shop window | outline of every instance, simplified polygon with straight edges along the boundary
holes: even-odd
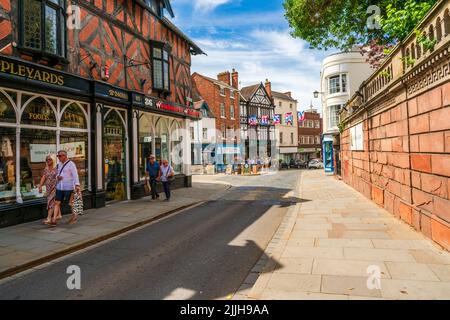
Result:
[[[63,127],[73,128],[80,129],[87,129],[87,120],[85,115],[83,111],[79,105],[75,103],[71,103],[65,110],[61,117],[60,126]]]
[[[56,153],[56,131],[40,129],[27,129],[21,128],[20,155],[20,188],[22,200],[28,200],[36,198],[44,197],[45,193],[39,194],[38,187],[42,173],[46,166],[45,159],[48,154],[55,155]]]
[[[153,89],[159,91],[170,92],[170,83],[169,60],[169,51],[167,48],[159,47],[153,47],[153,56],[152,54],[153,60]]]
[[[21,36],[20,38],[22,47],[46,56],[61,57],[65,57],[65,49],[66,43],[65,39],[66,27],[64,10],[64,0],[21,0]]]
[[[16,114],[13,106],[6,96],[1,93],[0,94],[0,122],[12,123],[16,123]]]
[[[160,164],[164,159],[169,160],[169,140],[168,127],[167,120],[163,118],[160,118],[157,122],[156,128],[155,139],[155,155],[156,159]]]
[[[145,115],[142,115],[139,120],[139,175],[140,179],[145,179],[146,165],[147,159],[150,155],[154,153],[152,143],[154,134],[152,129],[151,122],[151,118]]]
[[[1,127],[2,134],[0,140],[1,145],[0,154],[0,204],[16,201],[16,157],[15,153],[16,149],[16,128],[7,128]]]
[[[56,127],[56,118],[55,113],[52,107],[48,101],[43,98],[39,97],[34,99],[30,102],[28,104],[22,114],[21,123],[24,124],[43,126]]]
[[[182,171],[183,155],[183,151],[181,146],[182,138],[181,131],[181,127],[178,121],[174,121],[172,126],[170,144],[171,142],[171,153],[170,162],[173,169],[175,173],[181,173]],[[195,128],[190,128],[193,129]]]
[[[67,151],[68,156],[76,165],[78,172],[80,183],[82,190],[86,190],[88,186],[88,132],[70,132],[62,131],[60,135],[60,147],[59,149]]]

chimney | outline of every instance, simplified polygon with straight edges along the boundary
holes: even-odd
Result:
[[[268,79],[266,79],[265,86],[265,88],[269,96],[272,97],[271,82],[270,83]]]
[[[230,72],[228,71],[224,71],[226,72],[219,73],[217,76],[217,78],[218,80],[223,82],[229,85],[229,86],[231,85],[230,82]]]
[[[238,78],[239,80],[238,73],[235,69],[232,69],[232,75],[231,73],[232,81],[232,87],[239,90],[239,83]]]
[[[291,99],[292,97],[292,93],[290,92],[285,92],[284,94],[290,97]]]

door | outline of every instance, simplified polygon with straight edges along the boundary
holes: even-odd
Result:
[[[124,200],[127,198],[126,175],[126,153],[125,128],[124,121],[116,110],[112,109],[107,114],[105,118],[103,143],[104,153],[105,179],[106,197],[106,201],[120,200]]]

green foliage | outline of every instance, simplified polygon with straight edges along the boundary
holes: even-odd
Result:
[[[320,49],[336,48],[347,51],[356,45],[365,45],[376,39],[379,44],[393,44],[403,39],[409,34],[437,0],[285,0],[284,4],[286,17],[292,29],[292,36],[306,40],[310,44],[311,48]],[[372,5],[378,6],[381,10],[380,28],[368,28],[367,24],[368,18],[372,15],[366,11]]]
[[[432,40],[427,37],[426,34],[425,34],[419,30],[415,30],[417,42],[423,46],[424,53],[426,53],[428,51],[433,51],[435,46],[437,42],[436,38]]]

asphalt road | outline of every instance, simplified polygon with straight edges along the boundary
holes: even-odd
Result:
[[[296,184],[300,171],[284,171],[275,175],[256,177],[239,177],[232,188],[218,200],[211,201],[169,217],[96,246],[78,254],[73,254],[32,272],[6,282],[0,285],[0,299],[221,299],[237,290],[260,257],[280,224],[289,207],[301,200],[286,196]],[[81,273],[81,290],[68,290],[67,285],[67,268],[72,265],[79,266]]]

